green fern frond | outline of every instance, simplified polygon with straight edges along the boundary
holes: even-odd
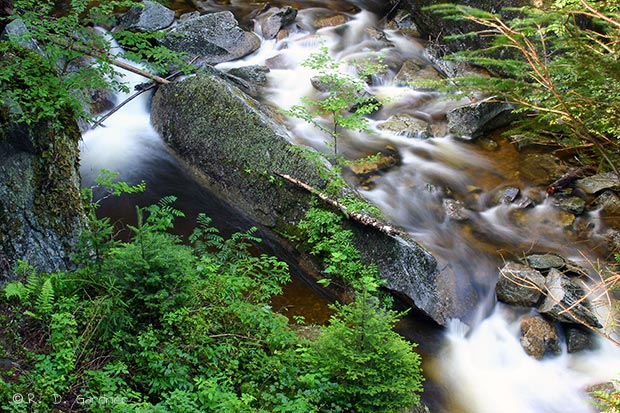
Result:
[[[51,313],[55,299],[55,295],[53,286],[51,278],[47,278],[43,281],[40,292],[37,298],[37,302],[36,304],[39,311],[43,315]]]
[[[4,290],[6,298],[9,299],[16,297],[20,302],[24,302],[28,297],[28,290],[22,282],[16,281],[17,282],[12,282],[5,285]]]

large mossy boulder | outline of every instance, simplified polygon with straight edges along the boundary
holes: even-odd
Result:
[[[320,190],[327,184],[318,171],[317,162],[328,165],[319,153],[292,143],[288,132],[257,102],[219,76],[203,74],[160,87],[152,99],[152,123],[164,140],[185,160],[200,171],[207,185],[226,202],[257,222],[279,233],[292,231],[311,205],[312,196],[307,191],[275,177],[274,172],[290,175]],[[449,318],[463,315],[466,311],[454,305],[451,277],[444,276],[435,258],[411,239],[391,237],[370,228],[351,222],[357,245],[366,261],[376,263],[382,278],[387,279],[387,286],[409,301],[440,324],[444,324]]]
[[[12,124],[7,108],[0,108],[0,121],[4,126],[0,131],[0,282],[13,277],[13,270],[19,260],[25,261],[41,270],[50,272],[66,270],[72,267],[70,258],[84,226],[84,213],[81,202],[78,166],[78,142],[81,136],[76,122],[68,117],[62,123],[62,128],[50,121],[42,121],[30,126]]]

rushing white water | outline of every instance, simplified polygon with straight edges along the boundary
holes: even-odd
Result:
[[[80,150],[81,154],[81,174],[84,182],[92,183],[103,169],[121,173],[119,178],[132,183],[137,183],[146,178],[143,175],[145,163],[169,160],[170,156],[166,150],[163,143],[151,125],[150,120],[149,101],[150,93],[144,93],[128,103],[120,110],[110,117],[99,127],[89,130],[83,134]],[[145,82],[145,78],[134,73],[118,68],[119,80],[126,85],[129,91],[118,93],[115,97],[115,105],[119,104],[135,93],[135,86]],[[118,45],[114,50],[118,52]]]
[[[540,361],[533,359],[524,352],[519,341],[520,324],[514,313],[502,305],[498,305],[495,312],[470,331],[468,327],[456,320],[450,325],[444,347],[437,359],[441,377],[451,390],[454,405],[449,411],[479,413],[520,413],[525,412],[548,413],[583,413],[592,411],[592,400],[585,395],[584,388],[607,381],[620,373],[620,360],[617,349],[605,339],[600,341],[600,350],[580,353],[576,355],[567,353]]]
[[[527,250],[557,251],[567,256],[580,257],[579,245],[554,223],[557,210],[546,201],[526,210],[510,205],[489,205],[487,196],[504,182],[516,183],[501,168],[501,163],[469,144],[441,132],[429,139],[405,136],[381,130],[378,126],[392,115],[406,114],[428,121],[442,131],[442,115],[460,102],[442,102],[436,92],[399,86],[394,83],[394,73],[389,73],[371,85],[371,93],[389,101],[372,119],[372,133],[346,133],[339,144],[340,154],[352,159],[389,148],[399,153],[400,165],[381,175],[372,186],[359,192],[378,206],[389,219],[409,232],[436,255],[452,265],[459,282],[479,290],[480,305],[466,322],[455,321],[447,328],[443,347],[435,351],[429,374],[444,387],[449,400],[441,411],[453,413],[587,413],[592,409],[584,392],[585,387],[615,378],[620,371],[620,351],[602,339],[599,349],[577,355],[564,354],[539,361],[526,355],[519,342],[519,314],[504,306],[494,304],[493,288],[503,252],[519,254]],[[335,59],[346,62],[382,53],[395,67],[407,59],[424,60],[424,50],[419,42],[393,31],[383,31],[386,40],[379,40],[367,30],[370,26],[382,31],[376,15],[362,10],[344,25],[312,31],[308,29],[317,9],[300,10],[300,28],[285,39],[264,41],[260,50],[243,60],[219,65],[219,69],[255,64],[266,64],[271,68],[270,81],[262,97],[263,101],[280,109],[286,109],[314,93],[310,80],[314,73],[300,64],[322,46],[327,46]],[[123,172],[121,178],[129,181],[148,180],[148,174],[174,161],[149,123],[148,98],[146,94],[128,105],[105,122],[105,126],[85,133],[82,147],[82,174],[89,183],[102,168]],[[287,119],[288,126],[296,141],[328,152],[330,138],[309,124],[296,119]],[[448,219],[441,203],[447,197],[458,197],[468,200],[468,224]],[[125,80],[132,86],[144,80],[126,72]],[[521,188],[544,199],[537,189]],[[128,96],[118,96],[119,103]]]

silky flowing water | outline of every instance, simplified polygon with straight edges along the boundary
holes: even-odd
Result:
[[[454,272],[464,302],[476,301],[474,309],[442,330],[407,316],[399,326],[401,334],[419,343],[429,381],[424,399],[434,412],[473,413],[499,412],[532,413],[585,413],[593,410],[583,390],[588,386],[614,379],[620,371],[620,351],[601,338],[598,350],[557,356],[538,361],[526,355],[519,342],[519,313],[495,301],[494,286],[504,259],[533,252],[556,252],[577,261],[597,260],[603,225],[594,212],[582,218],[583,232],[568,231],[560,222],[561,216],[545,197],[542,189],[520,177],[519,152],[503,138],[492,136],[492,148],[460,140],[446,133],[444,114],[461,102],[444,100],[434,91],[396,85],[393,72],[374,79],[370,91],[388,102],[371,119],[371,133],[347,133],[338,141],[339,154],[353,160],[378,151],[397,152],[401,163],[359,189],[361,194],[378,207],[392,223],[401,226]],[[148,96],[144,94],[108,119],[103,127],[85,133],[82,146],[82,177],[89,186],[102,168],[120,172],[120,178],[134,184],[144,179],[149,191],[141,196],[104,203],[103,213],[119,219],[128,219],[135,203],[146,204],[168,194],[178,196],[177,206],[188,215],[181,224],[187,233],[198,211],[207,213],[225,233],[248,229],[253,223],[221,203],[201,185],[199,177],[168,151],[149,123]],[[256,64],[270,66],[269,82],[259,99],[277,109],[286,109],[314,93],[310,80],[314,73],[300,64],[321,46],[327,46],[338,61],[349,62],[382,54],[393,67],[410,58],[426,63],[422,42],[385,29],[378,16],[368,11],[354,12],[351,4],[326,2],[333,8],[347,11],[348,23],[313,31],[310,22],[326,9],[326,3],[299,4],[299,28],[283,40],[263,40],[261,49],[243,60],[220,65],[220,69]],[[303,277],[295,277],[282,296],[274,300],[274,308],[306,316],[307,321],[324,323],[329,313],[319,288],[303,281]],[[384,131],[377,125],[396,114],[407,114],[430,122],[436,135],[428,139]],[[301,120],[285,119],[293,141],[327,152],[331,151],[330,138]],[[492,193],[505,185],[515,185],[539,203],[528,209],[488,202]],[[448,219],[441,203],[446,196],[463,200],[468,207],[466,222]],[[209,2],[196,2],[204,10],[232,9],[242,22],[252,9],[245,4]],[[265,237],[265,249],[288,259],[288,255]],[[144,80],[127,73],[125,79],[130,87]],[[376,37],[381,32],[390,46]],[[353,70],[352,66],[344,65],[342,70]]]

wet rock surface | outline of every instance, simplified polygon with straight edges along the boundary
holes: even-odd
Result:
[[[545,280],[544,276],[537,270],[521,264],[513,262],[508,262],[500,271],[500,276],[496,285],[496,294],[499,301],[515,306],[532,307],[538,304],[542,296],[542,292],[544,288]]]
[[[521,334],[520,341],[522,346],[527,354],[535,358],[540,360],[546,355],[556,355],[562,352],[559,337],[556,328],[553,324],[539,316],[532,316],[526,318],[521,321]]]
[[[575,185],[586,193],[589,194],[595,194],[604,190],[610,189],[615,191],[620,190],[620,181],[613,172],[611,172],[604,174],[599,174],[595,175],[575,181]]]
[[[265,12],[258,16],[256,20],[260,26],[262,35],[266,39],[271,39],[275,38],[280,30],[284,27],[294,22],[297,16],[298,10],[289,6],[281,8],[270,8]]]
[[[516,108],[512,105],[489,102],[483,102],[457,108],[448,112],[446,116],[450,133],[465,139],[474,139],[496,129],[508,125],[518,117],[512,111]]]
[[[531,254],[533,255],[528,255],[525,259],[528,265],[532,268],[539,270],[548,270],[552,268],[560,268],[564,266],[566,262],[563,257],[555,254]]]
[[[225,11],[203,15],[183,22],[172,28],[161,41],[163,45],[174,51],[186,53],[190,56],[199,56],[198,62],[213,65],[238,59],[255,51],[260,47],[261,41],[255,34],[242,29],[231,12]]]
[[[161,4],[153,1],[144,0],[141,6],[134,6],[129,11],[122,15],[115,30],[119,32],[125,30],[144,33],[153,32],[165,29],[173,24],[175,16],[174,12]]]
[[[593,313],[588,301],[585,296],[585,287],[577,281],[570,279],[554,268],[549,271],[545,281],[545,287],[548,292],[542,304],[538,307],[538,311],[559,322],[576,323],[581,322],[595,328],[602,328],[595,314]],[[570,313],[564,310],[571,308]]]
[[[589,350],[593,350],[597,348],[597,344],[593,332],[584,328],[584,327],[573,325],[567,325],[564,327],[566,336],[567,348],[568,353],[574,353]]]

